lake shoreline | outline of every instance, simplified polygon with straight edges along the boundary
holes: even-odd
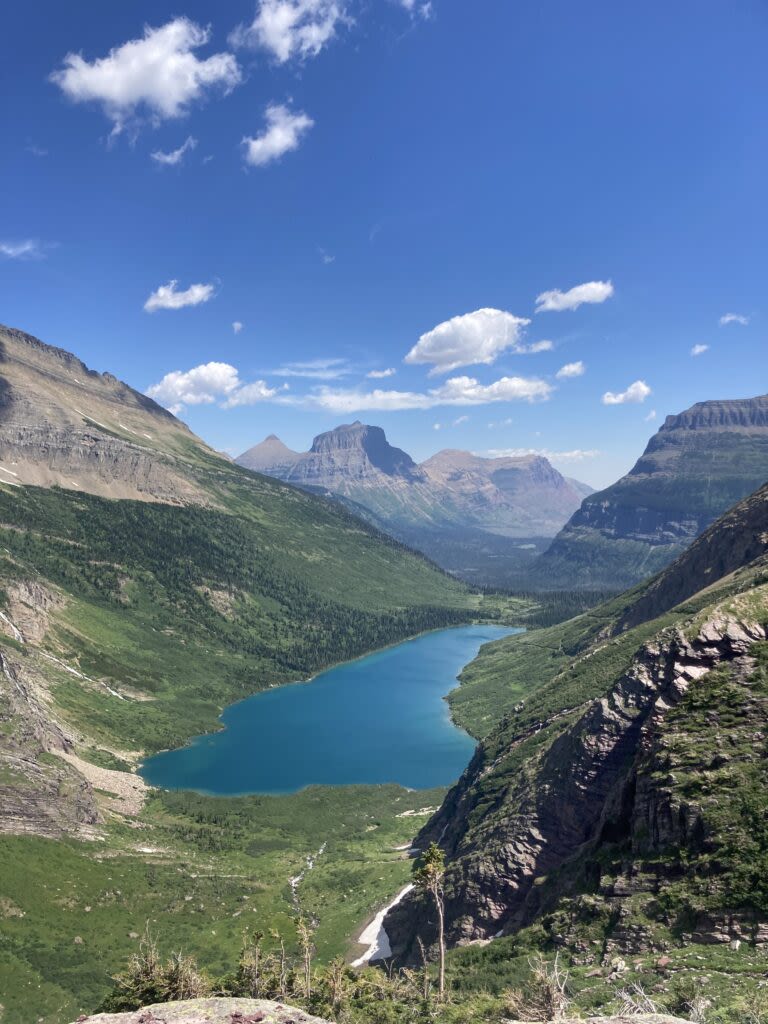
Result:
[[[286,795],[314,786],[395,784],[412,790],[447,786],[458,778],[471,757],[478,741],[454,721],[447,697],[460,683],[460,674],[486,644],[520,630],[505,624],[476,622],[427,630],[316,672],[308,678],[262,689],[223,708],[217,730],[194,736],[187,745],[144,758],[137,771],[144,780],[159,789],[190,790],[208,796]]]

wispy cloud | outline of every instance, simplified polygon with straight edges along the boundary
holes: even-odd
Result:
[[[551,385],[539,378],[505,377],[485,386],[474,378],[461,376],[449,379],[439,387],[423,392],[412,392],[378,389],[366,391],[356,388],[343,389],[322,387],[305,396],[290,398],[289,403],[336,413],[350,413],[362,411],[376,411],[423,410],[443,406],[469,406],[489,404],[497,402],[524,401],[532,402],[549,399],[552,391]]]
[[[605,392],[602,398],[603,404],[610,405],[616,405],[630,403],[642,403],[652,392],[650,387],[642,380],[637,380],[628,386],[626,390],[618,393],[610,392]]]
[[[603,303],[614,294],[614,287],[611,281],[591,281],[573,287],[565,292],[558,289],[542,292],[536,299],[536,312],[574,310],[585,304],[596,304]]]
[[[574,362],[568,363],[562,366],[557,372],[555,376],[559,379],[566,379],[578,377],[584,375],[586,368],[584,362],[580,360]]]
[[[47,246],[35,239],[28,239],[17,241],[0,241],[0,255],[8,259],[19,260],[27,260],[40,259],[44,257]]]
[[[657,412],[656,409],[652,409],[644,418],[644,422],[649,422],[655,420],[657,416]]]
[[[290,377],[323,380],[329,380],[338,379],[348,375],[352,372],[346,359],[336,358],[319,358],[314,360],[289,362],[278,368],[268,372],[273,376],[284,378]]]
[[[700,356],[709,350],[709,345],[705,344],[695,344],[690,351],[690,356],[695,357]]]
[[[35,143],[30,142],[25,147],[25,151],[36,157],[43,158],[49,156],[49,151],[45,148]]]
[[[73,102],[97,102],[113,124],[113,134],[117,134],[146,112],[155,120],[176,118],[185,114],[192,103],[201,99],[214,87],[230,92],[241,80],[241,71],[233,54],[221,52],[202,60],[193,52],[209,42],[211,31],[181,16],[158,28],[145,27],[143,38],[131,40],[110,50],[107,56],[88,62],[79,53],[69,53],[64,59],[63,66],[49,77]]]
[[[207,302],[213,297],[215,289],[213,284],[196,283],[191,285],[186,290],[180,291],[177,288],[178,281],[172,280],[165,285],[160,286],[149,296],[144,305],[144,310],[151,313],[160,310],[176,310],[190,306],[195,306]]]
[[[480,364],[492,364],[505,350],[525,351],[520,342],[523,328],[531,322],[527,319],[515,316],[508,312],[491,308],[483,308],[473,312],[455,317],[439,324],[421,337],[404,358],[407,364],[431,364],[430,375],[443,374],[464,366]]]
[[[265,50],[279,63],[316,57],[334,38],[340,25],[348,21],[346,0],[258,0],[255,17],[249,25],[240,25],[230,34],[230,43],[234,46]]]
[[[426,19],[430,18],[433,13],[433,5],[431,0],[397,0],[400,6],[410,13],[412,17],[420,17]]]
[[[397,371],[392,367],[380,370],[371,370],[365,376],[370,379],[382,379],[389,378],[395,375]]]
[[[719,325],[724,326],[730,324],[736,324],[744,326],[749,325],[749,317],[741,314],[733,313],[727,313],[719,318]]]
[[[554,462],[579,462],[596,458],[602,454],[601,450],[592,449],[588,450],[580,449],[575,449],[563,451],[555,451],[544,448],[506,448],[504,449],[489,449],[485,454],[491,458],[516,458],[534,455],[540,456]]]
[[[233,333],[237,335],[243,330],[243,323],[239,321],[234,321],[232,324]]]
[[[193,151],[197,145],[197,141],[193,136],[188,136],[184,143],[176,149],[169,152],[159,150],[151,153],[151,158],[157,163],[162,166],[176,166],[182,163],[187,153]]]
[[[264,166],[279,159],[285,154],[298,148],[304,136],[315,123],[305,112],[293,112],[287,106],[280,104],[272,104],[266,108],[265,116],[267,127],[261,135],[254,137],[244,137],[241,144],[244,148],[245,162],[252,166]]]
[[[320,257],[321,261],[324,265],[329,265],[335,262],[336,257],[328,252],[324,249],[318,245],[318,253]]]

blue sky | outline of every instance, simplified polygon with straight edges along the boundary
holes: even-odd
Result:
[[[534,449],[554,453],[557,467],[598,486],[628,469],[664,416],[698,400],[747,396],[767,391],[766,356],[768,9],[762,0],[683,0],[642,4],[532,0],[264,0],[223,4],[84,1],[7,9],[0,51],[3,187],[0,193],[0,317],[159,397],[215,447],[237,453],[272,431],[302,450],[319,431],[356,418],[384,425],[391,440],[420,459],[445,446],[497,452]]]

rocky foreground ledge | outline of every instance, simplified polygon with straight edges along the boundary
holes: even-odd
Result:
[[[153,1005],[137,1011],[113,1014],[101,1014],[79,1018],[77,1024],[330,1024],[293,1007],[264,1000],[225,998],[208,998]],[[671,1016],[650,1014],[646,1015],[625,1015],[574,1020],[562,1018],[557,1024],[688,1024],[688,1022]]]
[[[154,1005],[131,1012],[98,1014],[79,1018],[77,1024],[330,1024],[319,1018],[312,1016],[297,1008],[271,1001],[237,998],[201,998]]]

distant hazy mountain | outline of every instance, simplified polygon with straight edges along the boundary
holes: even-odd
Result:
[[[518,539],[552,537],[578,507],[584,494],[592,491],[587,485],[567,480],[541,456],[487,459],[459,450],[443,450],[419,465],[404,451],[389,444],[382,428],[354,422],[316,436],[309,453],[294,453],[273,435],[235,459],[238,464],[305,488],[327,491],[368,509],[377,523],[427,553],[453,571],[463,571],[462,557],[445,562],[443,541],[449,530],[453,556],[466,544],[468,561],[474,563],[483,553],[477,539],[489,534]],[[515,565],[536,553],[535,547],[528,552],[509,542],[509,557]],[[482,571],[462,573],[482,579]],[[493,558],[498,562],[499,552],[495,544]]]
[[[605,490],[590,495],[532,569],[536,583],[557,587],[623,588],[649,576],[669,563],[723,512],[768,480],[768,395],[750,399],[701,402],[678,415],[668,417],[630,473]]]

